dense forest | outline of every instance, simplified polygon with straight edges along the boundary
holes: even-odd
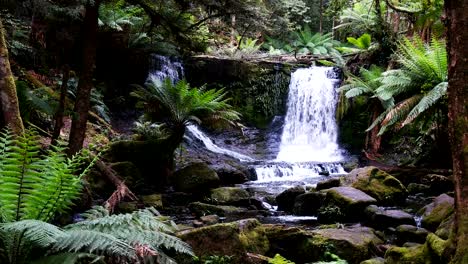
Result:
[[[217,264],[242,263],[334,263],[338,264],[405,263],[468,263],[468,19],[468,0],[165,0],[0,0],[0,263],[194,263]]]

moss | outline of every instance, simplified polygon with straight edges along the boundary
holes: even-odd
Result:
[[[207,191],[211,188],[219,187],[220,180],[216,172],[204,163],[193,163],[175,172],[172,178],[172,183],[176,190],[184,192],[193,193],[202,193]]]
[[[234,204],[239,202],[250,198],[248,192],[243,189],[236,187],[219,187],[221,188],[212,189],[211,192],[210,200],[215,203],[222,204]]]
[[[446,203],[442,203],[437,206],[427,215],[423,217],[422,222],[423,226],[429,228],[427,229],[435,230],[440,224],[443,221],[454,212],[454,209],[453,204]]]
[[[162,195],[160,194],[153,194],[151,195],[146,195],[141,197],[142,200],[146,207],[147,206],[153,207],[157,209],[161,209],[163,208]]]
[[[427,264],[432,263],[429,250],[426,245],[417,245],[419,246],[412,247],[406,248],[408,247],[391,247],[386,251],[385,256],[385,264],[399,264],[403,263],[420,264]]]
[[[427,246],[431,249],[432,253],[433,252],[440,258],[444,257],[443,256],[444,251],[447,246],[447,241],[442,239],[436,235],[432,233],[431,233],[427,236],[426,241]]]
[[[241,208],[232,206],[212,205],[199,202],[195,202],[190,204],[188,206],[192,213],[196,214],[198,216],[202,216],[206,215],[215,214],[219,216],[225,216],[227,215],[241,213],[246,211],[246,209]]]

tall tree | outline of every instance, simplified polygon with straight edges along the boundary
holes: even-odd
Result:
[[[24,130],[23,122],[22,121],[19,110],[19,105],[16,90],[15,81],[10,67],[8,51],[5,38],[5,34],[4,30],[3,25],[0,18],[0,102],[3,118],[5,124],[9,125],[13,132],[19,134],[23,132]]]
[[[455,255],[451,262],[455,264],[468,263],[468,82],[468,32],[466,29],[468,26],[468,16],[466,12],[468,9],[468,0],[445,0],[445,5],[447,32],[447,48],[449,55],[449,62],[448,75],[449,83],[448,87],[449,109],[449,130],[452,150],[453,166],[453,173],[455,185],[455,218],[453,242],[455,247]]]
[[[79,80],[74,108],[74,117],[72,123],[69,139],[69,146],[68,153],[72,155],[81,150],[85,138],[88,118],[88,113],[90,106],[90,97],[93,86],[93,74],[95,65],[97,42],[98,20],[99,8],[100,0],[88,0],[86,6],[86,13],[84,18],[83,33],[83,43],[81,71],[79,76]]]

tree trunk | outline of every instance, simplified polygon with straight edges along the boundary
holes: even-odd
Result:
[[[468,9],[468,0],[446,0],[445,5],[447,32],[447,48],[449,56],[448,76],[449,82],[448,88],[449,114],[449,135],[451,143],[453,164],[453,172],[455,187],[455,218],[453,242],[455,253],[452,263],[468,263],[468,82],[468,30],[468,16],[465,14]]]
[[[60,135],[61,130],[63,126],[63,120],[65,108],[65,104],[68,85],[69,78],[69,74],[70,70],[68,65],[64,65],[66,66],[63,66],[63,72],[62,83],[60,89],[60,94],[59,105],[57,111],[55,115],[55,123],[53,132],[52,137],[52,144],[55,145]]]
[[[16,134],[20,134],[24,132],[24,128],[22,120],[20,115],[18,99],[16,90],[15,81],[11,71],[8,52],[3,25],[0,18],[0,102],[3,119],[4,123],[9,126],[12,131]]]
[[[319,5],[319,33],[322,34],[323,32],[323,0],[320,0]]]
[[[98,19],[99,0],[94,0],[93,3],[88,2],[86,6],[86,11],[83,28],[84,32],[83,37],[84,40],[83,45],[82,62],[75,104],[74,109],[74,117],[72,123],[69,140],[69,145],[68,154],[72,155],[81,150],[82,148],[86,132],[88,113],[90,106],[90,96],[93,85],[93,72],[95,63],[97,39]]]

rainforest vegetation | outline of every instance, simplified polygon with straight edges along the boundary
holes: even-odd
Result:
[[[422,263],[468,263],[468,0],[154,0],[0,0],[0,263]],[[297,69],[329,66],[337,81],[333,90],[338,102],[330,110],[337,122],[337,142],[343,150],[343,159],[323,164],[290,164],[276,160],[288,103],[289,86]],[[277,177],[296,176],[293,168],[308,169],[315,165],[320,167],[310,176],[314,182],[289,180],[281,185],[262,177],[263,168],[276,168]],[[265,193],[251,183],[268,182]],[[309,217],[306,222],[284,220],[296,216]]]

